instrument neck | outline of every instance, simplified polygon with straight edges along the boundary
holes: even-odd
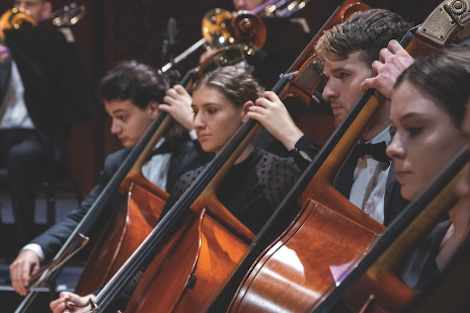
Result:
[[[360,262],[342,282],[338,287],[332,286],[330,292],[325,292],[328,296],[321,304],[315,303],[308,312],[323,313],[329,312],[333,307],[360,278],[368,271],[374,271],[370,276],[375,277],[374,273],[378,273],[392,271],[398,275],[407,257],[442,218],[442,214],[453,208],[457,201],[455,190],[456,176],[468,162],[469,156],[467,151],[463,150],[417,201],[410,203],[395,220],[391,223],[380,237],[376,245]]]

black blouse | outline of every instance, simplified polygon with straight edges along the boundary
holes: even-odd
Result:
[[[258,232],[273,212],[299,177],[300,173],[298,168],[292,158],[283,158],[265,151],[259,148],[255,148],[251,154],[243,161],[233,166],[222,181],[216,191],[216,195],[220,202],[236,217],[255,234]],[[167,201],[163,212],[166,213],[183,194],[207,166],[207,164],[198,168],[183,175],[176,183]]]

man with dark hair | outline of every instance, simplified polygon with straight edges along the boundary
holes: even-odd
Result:
[[[21,250],[19,255],[10,267],[13,288],[21,295],[25,295],[27,286],[31,275],[37,272],[41,261],[50,261],[58,251],[103,190],[107,184],[129,153],[131,149],[146,131],[148,127],[157,116],[159,111],[159,104],[165,101],[177,110],[189,112],[190,101],[178,103],[166,94],[167,90],[176,83],[179,76],[172,73],[157,75],[151,67],[133,61],[119,63],[115,68],[108,72],[101,82],[100,90],[107,112],[112,118],[111,132],[118,136],[125,148],[108,156],[98,184],[82,202],[79,207],[72,211],[67,217],[33,240]],[[166,135],[157,145],[151,158],[142,169],[143,175],[151,182],[165,191],[170,191],[177,179],[183,174],[203,164],[207,159],[201,160],[205,155],[198,156],[188,135],[178,123],[173,123]],[[108,206],[111,210],[119,207],[125,197],[116,191]]]
[[[394,13],[384,10],[374,9],[359,14],[325,32],[318,42],[315,49],[319,57],[325,60],[324,73],[328,80],[323,92],[323,97],[331,102],[336,127],[343,121],[363,94],[359,87],[365,79],[372,77],[372,62],[378,60],[381,49],[385,47],[391,39],[401,39],[410,26]],[[370,155],[365,155],[356,159],[348,159],[336,178],[335,187],[354,204],[380,222],[386,225],[398,214],[406,202],[401,198],[393,171],[388,160],[376,160]],[[318,152],[319,147],[305,138],[302,132],[293,122],[283,104],[273,92],[266,92],[263,97],[258,99],[255,106],[250,107],[248,116],[259,121],[272,134],[283,143],[293,156],[301,169],[305,169]],[[390,143],[389,120],[390,101],[386,101],[361,137],[361,143],[370,143],[375,144],[383,142]],[[383,145],[383,155],[385,158],[385,145]]]

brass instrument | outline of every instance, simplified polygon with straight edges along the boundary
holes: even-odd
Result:
[[[309,0],[270,0],[250,12],[246,11],[239,11],[237,16],[233,17],[229,11],[218,8],[208,11],[204,16],[202,22],[202,30],[203,38],[198,41],[160,69],[159,74],[167,71],[201,47],[205,46],[206,50],[219,49],[226,47],[232,44],[241,44],[248,57],[253,54],[262,47],[260,40],[261,36],[256,37],[256,33],[263,24],[263,32],[265,32],[264,24],[259,17],[287,17],[299,10],[305,7]]]
[[[29,27],[34,27],[38,25],[38,23],[43,23],[47,21],[52,21],[52,24],[58,27],[74,25],[82,18],[86,10],[84,5],[79,5],[76,3],[72,3],[56,11],[52,12],[49,18],[37,21],[31,15],[29,11],[23,8],[14,8],[7,11],[0,17],[0,39],[4,39],[4,29],[17,29]]]
[[[269,4],[264,8],[264,12],[260,13],[261,16],[272,17],[288,17],[299,10],[303,9],[310,0],[279,0],[273,4]]]
[[[253,54],[257,51],[264,45],[266,34],[266,29],[264,24],[259,17],[247,11],[241,11],[234,17],[230,12],[223,9],[217,8],[209,11],[204,15],[201,27],[203,38],[201,39],[160,69],[159,73],[165,72],[204,45],[208,51],[212,49],[220,49],[233,44],[240,44],[243,51],[249,56]]]
[[[7,11],[0,17],[0,38],[4,40],[4,29],[16,29],[28,27],[33,27],[37,26],[37,22],[31,15],[29,11],[22,8],[16,9],[18,8],[14,8]]]

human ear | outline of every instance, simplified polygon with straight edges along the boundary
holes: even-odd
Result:
[[[249,108],[249,107],[254,106],[254,102],[250,100],[246,102],[245,103],[242,108],[242,122],[246,122],[248,119],[247,112],[248,114]]]
[[[149,110],[149,113],[152,119],[154,119],[158,116],[159,110],[159,103],[155,101],[150,101],[147,107],[147,110]]]

